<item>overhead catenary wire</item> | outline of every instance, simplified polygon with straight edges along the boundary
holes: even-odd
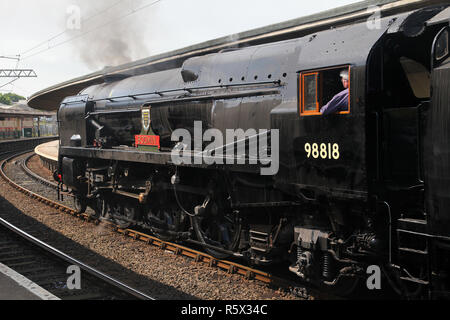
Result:
[[[17,85],[17,81],[15,81],[10,83],[9,82],[10,88],[11,89],[0,89],[0,92],[5,92],[9,93],[13,92],[17,92],[17,89],[23,91],[21,92],[25,92],[29,90]],[[0,88],[2,88],[8,85],[8,84],[5,85]],[[21,94],[24,96],[27,96],[23,94]],[[21,79],[17,79],[15,80],[19,80]]]
[[[46,44],[50,43],[50,41],[54,40],[67,32],[72,30],[68,28],[66,28],[66,29],[53,36],[26,50],[22,52],[19,56],[24,55],[25,55]],[[120,0],[109,6],[103,10],[92,15],[87,18],[81,20],[82,23],[91,20],[91,19],[103,14],[110,10],[125,0]]]
[[[132,10],[126,14],[113,19],[103,24],[78,35],[61,42],[42,50],[24,57],[21,59],[22,61],[30,58],[45,52],[73,41],[85,36],[88,34],[98,30],[107,26],[113,23],[117,23],[120,20],[122,20],[134,14],[147,8],[155,5],[163,1],[164,0],[157,0],[152,2],[135,9]]]
[[[17,60],[20,60],[20,55],[13,55],[9,56],[0,56],[0,59]]]
[[[10,84],[11,84],[16,81],[20,79],[18,78],[16,78],[12,80],[5,84],[0,86],[0,89]]]
[[[16,70],[19,64],[20,59],[20,55],[2,55],[4,56],[0,56],[0,59],[15,60],[17,60],[16,68]],[[18,80],[20,78],[15,78],[15,79],[6,83],[7,84],[0,85],[0,89],[1,89]],[[2,92],[11,92],[11,90],[0,90]]]

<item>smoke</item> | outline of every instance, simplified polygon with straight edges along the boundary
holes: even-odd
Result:
[[[98,70],[108,66],[115,66],[129,62],[148,56],[149,52],[144,39],[145,29],[145,21],[148,21],[148,16],[153,16],[157,6],[152,6],[134,14],[132,12],[151,2],[142,0],[99,0],[95,1],[87,0],[79,0],[77,1],[72,1],[68,6],[66,18],[66,24],[69,29],[74,29],[69,32],[71,37],[79,37],[71,43],[76,52],[84,63],[92,70]]]

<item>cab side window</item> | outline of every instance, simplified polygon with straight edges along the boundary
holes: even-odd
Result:
[[[350,111],[350,66],[343,66],[304,72],[300,72],[299,77],[299,112],[301,116],[316,115],[324,115],[336,113],[339,114],[348,114]]]

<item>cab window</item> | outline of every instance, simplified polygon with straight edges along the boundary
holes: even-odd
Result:
[[[350,66],[340,66],[331,68],[302,72],[299,75],[299,111],[301,116],[314,115],[320,115],[330,113],[346,114],[350,112]],[[347,82],[343,81],[344,77]],[[329,112],[324,111],[328,109]],[[324,113],[321,112],[322,109]]]

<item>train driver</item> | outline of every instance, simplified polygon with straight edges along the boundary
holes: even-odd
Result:
[[[343,87],[346,89],[337,94],[324,106],[320,109],[321,115],[326,115],[331,114],[337,112],[344,111],[348,110],[349,96],[349,74],[347,69],[341,71],[340,75]]]

